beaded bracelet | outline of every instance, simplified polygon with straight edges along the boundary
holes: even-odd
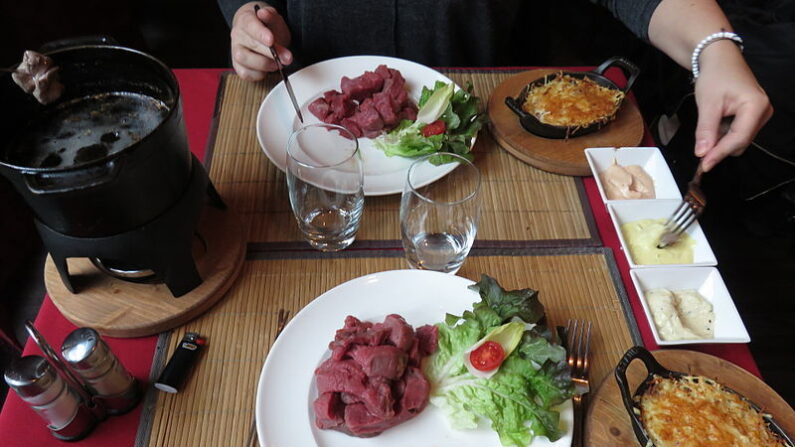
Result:
[[[732,40],[738,45],[741,51],[743,50],[743,40],[736,33],[724,31],[711,34],[698,43],[693,52],[691,58],[691,63],[693,78],[694,82],[700,75],[699,62],[699,57],[702,51],[709,45],[719,40]]]

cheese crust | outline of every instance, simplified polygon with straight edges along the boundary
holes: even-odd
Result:
[[[678,379],[655,376],[650,386],[640,398],[640,417],[651,441],[657,447],[714,447],[743,447],[747,446],[766,447],[784,447],[788,445],[770,429],[761,414],[737,394],[729,391],[710,379],[698,376],[686,376]]]
[[[589,78],[578,78],[565,74],[558,74],[555,78],[542,84],[533,86],[529,91],[522,107],[524,111],[535,116],[543,123],[551,125],[574,127],[585,127],[598,122],[606,122],[613,118],[619,107],[625,95],[622,91],[601,86]]]

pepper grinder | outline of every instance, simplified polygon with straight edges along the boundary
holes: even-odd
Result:
[[[77,390],[62,379],[55,369],[44,357],[33,355],[15,359],[6,371],[4,376],[5,380],[12,389],[45,420],[53,436],[63,441],[77,441],[88,435],[97,423],[97,419]]]

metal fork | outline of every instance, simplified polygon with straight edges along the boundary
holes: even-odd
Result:
[[[590,391],[589,379],[590,359],[590,347],[592,323],[579,320],[569,320],[566,331],[567,345],[568,352],[567,361],[571,371],[572,381],[575,387],[575,393],[573,397],[574,420],[573,427],[572,447],[583,447],[584,422],[585,418],[584,412],[587,407],[586,396]]]
[[[277,327],[276,332],[274,337],[274,341],[279,337],[289,319],[290,311],[282,308],[280,308],[278,312],[277,319]],[[249,431],[248,437],[246,443],[243,445],[249,447],[254,447],[258,445],[258,441],[256,429],[256,415],[254,415]]]
[[[662,249],[676,242],[687,229],[702,213],[706,205],[706,197],[700,186],[701,178],[704,173],[700,162],[693,178],[688,184],[688,188],[682,202],[665,223],[664,227],[664,231],[659,240],[657,248]]]

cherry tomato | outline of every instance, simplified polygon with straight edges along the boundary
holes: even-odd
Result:
[[[505,352],[503,348],[499,343],[491,341],[487,341],[470,353],[470,361],[474,368],[481,371],[490,371],[500,366],[505,357]]]
[[[446,123],[440,119],[428,124],[421,130],[421,134],[425,137],[429,137],[435,135],[442,134],[446,129]]]

